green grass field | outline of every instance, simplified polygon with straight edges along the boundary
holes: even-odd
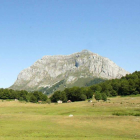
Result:
[[[140,139],[140,116],[135,116],[129,115],[121,116],[111,115],[116,112],[127,114],[136,113],[140,113],[140,97],[117,97],[109,99],[111,100],[107,102],[96,102],[94,99],[92,104],[86,101],[82,102],[69,103],[57,104],[43,104],[23,103],[16,101],[0,101],[0,140],[67,140],[65,139],[72,140],[125,140]],[[69,117],[70,114],[73,114],[73,117]]]

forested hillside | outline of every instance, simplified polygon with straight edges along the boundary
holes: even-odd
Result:
[[[126,96],[124,95],[140,94],[140,71],[137,71],[133,73],[125,76],[120,79],[115,79],[109,80],[99,84],[95,85],[93,85],[90,87],[93,92],[100,91],[98,92],[104,93],[102,92],[106,93],[107,96],[112,96],[121,95]]]
[[[80,101],[91,98],[94,94],[98,93],[102,94],[106,94],[108,96],[113,96],[122,95],[120,96],[133,95],[140,94],[140,71],[137,71],[133,73],[125,76],[120,79],[116,79],[108,80],[104,82],[88,87],[78,88],[80,87],[67,88],[63,91],[59,91],[55,92],[51,98],[52,101],[55,102],[58,100],[62,100],[64,102],[68,101],[66,100],[76,101]]]

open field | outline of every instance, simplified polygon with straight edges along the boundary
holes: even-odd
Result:
[[[140,139],[140,116],[119,116],[111,115],[115,112],[129,114],[136,114],[140,113],[140,97],[117,97],[109,99],[111,100],[107,102],[96,102],[94,99],[92,104],[86,101],[82,102],[69,103],[59,104],[44,104],[22,103],[14,101],[0,101],[0,140],[60,140],[67,140],[65,139],[72,140],[125,140]],[[74,115],[73,117],[69,117],[70,113]]]

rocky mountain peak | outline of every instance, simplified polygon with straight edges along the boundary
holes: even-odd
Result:
[[[16,81],[10,88],[16,89],[35,90],[45,87],[49,88],[58,83],[61,81],[64,81],[65,85],[71,84],[76,82],[81,78],[83,80],[88,78],[92,78],[96,77],[106,79],[120,78],[125,75],[129,73],[115,64],[115,63],[107,58],[98,55],[87,50],[83,50],[83,51],[69,55],[67,55],[45,56],[41,59],[35,62],[33,65],[26,69],[20,72]]]
[[[79,53],[86,54],[94,54],[90,51],[85,49],[86,50],[83,50]]]

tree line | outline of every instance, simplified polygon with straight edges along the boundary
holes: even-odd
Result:
[[[52,98],[50,98],[52,102],[57,102],[58,100],[62,100],[63,102],[67,102],[67,100],[76,101],[81,101],[92,98],[93,94],[92,90],[90,88],[86,88],[82,87],[83,88],[78,87],[75,87],[71,88],[67,88],[63,91],[58,91],[54,92],[54,94],[50,97]]]
[[[92,98],[94,94],[96,100],[107,100],[106,96],[107,97],[116,96],[121,95],[119,96],[133,95],[140,94],[140,71],[137,71],[131,74],[128,74],[120,79],[117,79],[107,80],[101,83],[92,85],[93,86],[85,87],[79,87],[67,88],[63,91],[56,91],[50,98],[52,102],[57,102],[58,100],[62,100],[63,102],[67,102],[67,100],[76,101],[84,101],[84,100]],[[28,92],[24,90],[18,91],[17,91],[10,89],[5,89],[1,88],[0,91],[0,99],[17,99],[22,101],[23,100],[29,102],[34,102],[34,103],[39,101],[45,101],[48,99],[47,95],[46,95],[39,91]]]
[[[36,91],[32,92],[28,92],[24,90],[18,91],[10,89],[5,89],[1,88],[0,91],[0,99],[17,99],[21,101],[31,102],[35,103],[39,101],[46,101],[48,99],[47,95],[43,94],[42,92]]]
[[[101,92],[99,93],[104,93],[108,96],[114,96],[121,95],[119,96],[133,95],[140,94],[140,72],[137,71],[131,74],[128,74],[120,79],[114,79],[106,81],[102,83],[95,85],[93,85],[89,88],[95,93],[97,91]]]
[[[127,75],[122,77],[121,79],[117,79],[107,80],[101,83],[92,85],[93,86],[85,87],[80,88],[80,87],[67,88],[63,91],[58,91],[54,92],[54,93],[51,97],[51,101],[54,102],[58,102],[56,101],[61,100],[64,102],[68,101],[66,100],[77,101],[81,101],[92,98],[93,94],[94,95],[96,100],[101,100],[101,99],[105,101],[105,100],[107,100],[106,96],[107,97],[116,96],[121,95],[119,96],[133,95],[140,94],[140,71],[137,71],[131,74],[127,74]]]

